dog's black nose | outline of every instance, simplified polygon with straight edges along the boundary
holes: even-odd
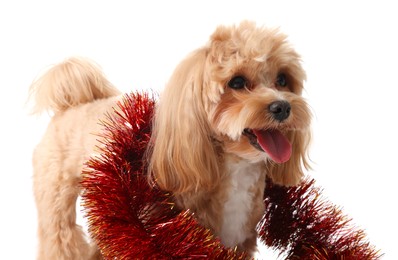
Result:
[[[291,109],[290,103],[286,101],[275,101],[269,105],[269,111],[271,112],[274,119],[281,122],[289,117]]]

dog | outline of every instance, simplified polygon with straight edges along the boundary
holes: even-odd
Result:
[[[207,44],[193,52],[177,66],[158,101],[153,119],[153,130],[147,153],[149,182],[172,194],[178,207],[182,209],[190,209],[201,225],[209,229],[226,246],[255,255],[257,236],[256,227],[264,212],[263,196],[267,177],[277,184],[289,186],[298,184],[309,165],[308,152],[311,115],[308,104],[301,95],[306,76],[301,64],[301,58],[287,41],[287,37],[276,29],[257,27],[255,23],[245,21],[237,25],[219,26],[211,36]],[[33,155],[34,177],[34,191],[38,211],[39,259],[100,259],[100,254],[95,246],[87,243],[81,228],[75,222],[75,205],[79,192],[79,183],[84,163],[92,154],[96,153],[95,146],[99,145],[94,134],[101,130],[98,120],[106,113],[111,112],[121,94],[107,79],[96,63],[80,58],[70,58],[52,68],[31,85],[31,94],[36,100],[35,113],[50,109],[54,115],[42,140],[36,148]]]

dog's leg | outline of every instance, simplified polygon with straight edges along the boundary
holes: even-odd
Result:
[[[43,260],[60,260],[67,259],[80,260],[93,259],[93,250],[87,242],[82,228],[76,224],[76,202],[79,192],[79,186],[81,166],[75,167],[80,164],[76,161],[67,166],[64,162],[63,153],[55,151],[49,151],[38,147],[35,153],[34,160],[34,185],[35,197],[38,210],[38,226],[39,246],[38,259]]]

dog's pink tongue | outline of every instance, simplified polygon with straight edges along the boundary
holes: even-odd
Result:
[[[254,134],[257,136],[257,140],[259,144],[262,148],[271,158],[274,162],[279,163],[283,163],[289,160],[292,152],[292,147],[290,143],[284,135],[278,130],[253,130]]]

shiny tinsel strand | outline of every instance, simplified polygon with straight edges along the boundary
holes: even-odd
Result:
[[[368,260],[379,259],[381,256],[377,250],[367,241],[363,231],[354,227],[348,217],[343,214],[341,210],[331,203],[322,198],[320,189],[315,186],[315,180],[304,180],[298,187],[283,187],[273,184],[271,180],[267,180],[267,187],[265,191],[265,200],[266,210],[262,220],[259,226],[259,232],[261,240],[267,245],[287,255],[287,259],[315,259],[319,260],[342,259],[361,259]]]

